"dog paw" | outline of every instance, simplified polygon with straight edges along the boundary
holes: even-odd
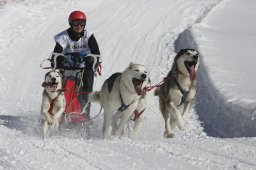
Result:
[[[109,139],[112,141],[116,141],[120,140],[120,137],[115,135],[111,136]]]
[[[168,135],[167,133],[166,138],[174,138],[175,136],[175,134],[171,133],[169,134]]]
[[[164,138],[174,138],[175,136],[176,135],[170,132],[165,131],[164,134]]]
[[[185,123],[183,119],[181,119],[178,123],[178,127],[179,129],[184,131],[185,129]]]
[[[185,131],[185,126],[178,126],[180,130]]]
[[[53,124],[53,120],[50,116],[46,116],[46,120],[48,124],[48,125],[52,125]]]
[[[185,131],[185,125],[183,121],[182,123],[178,124],[178,128],[183,131]]]
[[[131,132],[129,136],[130,139],[135,139],[137,136],[135,133]]]
[[[115,132],[112,137],[118,139],[116,138],[120,138],[121,135],[119,133]]]
[[[111,135],[109,134],[104,133],[102,136],[103,139],[106,140],[110,139]]]

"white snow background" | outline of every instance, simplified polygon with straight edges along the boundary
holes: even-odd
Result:
[[[256,169],[256,101],[255,79],[256,71],[255,67],[256,15],[256,1],[250,0],[121,0],[34,0],[16,1],[0,0],[0,131],[0,169],[45,169],[49,170],[74,169],[100,169],[104,170],[133,169],[140,170],[157,169],[215,169]],[[115,72],[123,71],[130,62],[138,63],[147,65],[150,70],[150,75],[153,85],[159,82],[166,76],[172,65],[173,59],[178,51],[183,48],[195,48],[199,50],[201,58],[199,72],[197,77],[199,84],[199,91],[194,109],[188,114],[185,131],[175,130],[176,137],[172,139],[163,139],[164,125],[163,119],[158,108],[158,98],[153,96],[153,91],[149,92],[151,97],[147,110],[148,114],[138,138],[134,140],[125,137],[114,140],[101,140],[102,116],[94,119],[89,136],[82,128],[67,129],[60,131],[50,139],[43,141],[40,132],[41,128],[39,123],[42,88],[41,84],[47,70],[41,69],[39,65],[41,61],[49,57],[55,45],[53,36],[68,27],[68,16],[72,10],[81,10],[86,12],[88,18],[87,29],[93,32],[99,44],[103,62],[103,75],[95,80],[95,90],[99,90],[105,79]],[[92,110],[92,115],[97,113],[99,109],[96,103]]]

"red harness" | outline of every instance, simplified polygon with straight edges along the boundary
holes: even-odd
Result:
[[[50,103],[50,107],[48,111],[50,114],[51,115],[53,116],[54,114],[52,112],[54,106],[57,99],[59,95],[56,97],[57,98],[52,99]]]
[[[144,112],[146,108],[144,109],[140,112],[137,111],[139,110],[135,110],[134,112],[135,116],[134,119],[130,119],[133,121],[134,121],[139,118],[140,115]]]

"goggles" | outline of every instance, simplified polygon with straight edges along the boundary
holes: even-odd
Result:
[[[86,22],[85,20],[74,20],[73,22],[72,20],[72,24],[71,22],[72,26],[76,26],[80,25],[81,26],[85,26]]]

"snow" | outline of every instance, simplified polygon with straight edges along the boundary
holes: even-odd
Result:
[[[0,169],[132,169],[250,169],[256,169],[256,119],[255,87],[254,50],[253,46],[256,36],[254,19],[256,14],[254,9],[256,2],[249,0],[178,0],[146,0],[86,0],[58,0],[54,1],[46,0],[0,1],[0,69]],[[39,66],[40,62],[50,55],[54,46],[53,36],[68,27],[67,19],[70,12],[77,9],[86,11],[88,17],[87,28],[94,33],[100,47],[103,63],[103,75],[96,78],[94,89],[98,91],[105,79],[115,72],[124,70],[130,62],[145,64],[150,70],[150,76],[153,84],[160,82],[170,69],[176,52],[183,48],[195,48],[199,50],[201,55],[201,63],[198,77],[199,87],[195,108],[187,115],[186,130],[182,131],[176,130],[174,139],[163,139],[164,128],[163,119],[158,109],[158,99],[150,92],[151,98],[147,110],[148,114],[138,138],[134,140],[128,139],[126,135],[119,140],[102,140],[101,135],[102,117],[95,118],[88,134],[84,126],[62,130],[56,134],[50,139],[43,141],[40,134],[40,126],[38,119],[40,115],[41,95],[43,90],[41,86],[46,70],[42,70]],[[98,112],[98,105],[93,105],[95,114]]]

